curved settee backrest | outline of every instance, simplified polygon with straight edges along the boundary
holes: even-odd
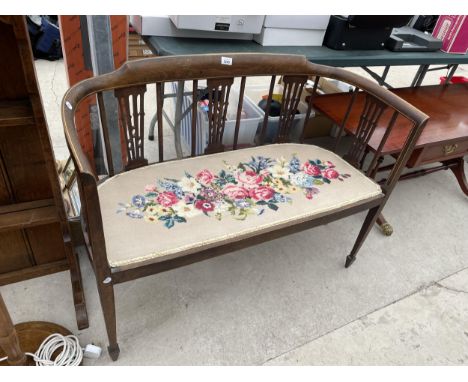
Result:
[[[309,63],[304,56],[291,55],[238,53],[240,54],[214,54],[150,58],[129,62],[116,71],[84,80],[70,88],[62,100],[62,116],[67,143],[77,171],[82,204],[82,217],[88,232],[97,231],[101,228],[101,217],[99,211],[99,200],[96,188],[100,177],[81,147],[75,124],[75,113],[82,101],[89,97],[97,97],[107,168],[107,176],[111,177],[119,171],[114,171],[103,93],[107,92],[116,98],[119,110],[119,121],[124,161],[123,172],[149,164],[144,149],[145,125],[144,121],[145,95],[148,86],[156,86],[156,117],[158,124],[158,149],[159,161],[164,161],[164,141],[162,131],[165,84],[176,82],[183,88],[185,83],[191,85],[192,100],[198,100],[200,95],[199,83],[206,80],[205,95],[208,100],[207,111],[209,129],[205,154],[239,149],[238,140],[246,80],[250,77],[266,76],[271,77],[263,122],[255,140],[256,144],[264,144],[275,84],[281,75],[284,87],[277,131],[273,143],[289,142],[292,123],[301,95],[309,78],[314,80],[313,89],[307,99],[306,124],[310,117],[315,98],[320,96],[317,91],[318,78],[336,79],[354,86],[353,96],[343,120],[340,133],[342,132],[356,95],[365,98],[353,142],[345,159],[357,167],[362,167],[368,142],[376,128],[382,124],[381,118],[383,111],[390,112],[380,144],[366,170],[367,175],[374,177],[383,146],[394,126],[397,119],[404,118],[409,126],[404,146],[390,174],[382,186],[387,198],[395,185],[406,163],[427,120],[428,116],[388,90],[365,78],[343,69]],[[235,81],[240,82],[233,144],[230,148],[223,144],[223,137],[229,93]],[[192,102],[190,156],[196,156],[197,102]],[[102,245],[98,234],[94,246]]]

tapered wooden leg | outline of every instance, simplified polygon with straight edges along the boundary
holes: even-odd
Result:
[[[114,362],[118,359],[120,351],[117,341],[116,324],[116,313],[115,308],[114,289],[112,283],[104,284],[102,280],[98,280],[98,287],[100,298],[102,308],[107,332],[109,342],[108,351],[111,358]]]
[[[467,197],[468,195],[468,184],[464,168],[465,163],[463,157],[457,159],[458,165],[453,167],[449,167],[454,174],[457,179],[460,186],[463,192]]]
[[[357,254],[363,243],[376,221],[381,210],[384,206],[378,206],[369,210],[355,243],[350,254],[346,257],[345,267],[348,268],[353,264],[356,259]]]
[[[377,219],[377,223],[380,227],[385,236],[391,236],[393,233],[393,228],[390,223],[388,223],[383,215],[384,214],[380,214]]]
[[[8,358],[7,361],[10,365],[15,366],[26,365],[27,361],[26,356],[21,349],[16,331],[13,325],[9,314],[4,303],[2,296],[0,294],[0,347],[4,352]]]

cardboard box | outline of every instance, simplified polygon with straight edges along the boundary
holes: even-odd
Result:
[[[261,33],[253,36],[255,41],[263,46],[321,46],[325,35],[326,29],[303,29],[281,28],[269,28],[263,27]]]
[[[326,94],[354,91],[354,87],[353,86],[343,82],[337,80],[326,78],[320,77],[319,82],[318,89],[322,91]]]
[[[443,43],[441,50],[448,53],[465,54],[468,52],[468,16],[464,15],[443,15],[439,17],[432,35],[436,38],[441,39]]]
[[[329,22],[330,16],[328,15],[267,15],[264,22],[263,26],[266,28],[275,28],[298,29],[303,29],[322,30],[326,30]]]
[[[129,47],[129,58],[130,60],[143,58],[152,57],[155,55],[152,52],[148,47],[144,46],[142,47]]]
[[[209,31],[178,29],[173,23],[167,15],[146,16],[136,15],[132,15],[130,18],[130,23],[140,35],[149,36],[177,37],[188,38],[202,38],[225,39],[253,40],[253,34],[249,33],[232,33]]]
[[[334,136],[334,131],[335,123],[330,119],[315,109],[314,116],[304,125],[304,139],[316,138],[321,137]],[[350,90],[348,85],[338,81],[324,78],[320,78],[318,88],[317,90],[319,94],[326,94],[339,93]],[[304,104],[308,104],[307,97],[312,94],[313,87],[306,85],[300,99]],[[316,77],[310,77],[313,82]],[[278,83],[282,84],[282,78]]]
[[[266,28],[262,28],[262,33],[253,36],[255,41],[264,46],[320,46],[323,44],[323,40],[326,30],[304,29],[270,28]]]
[[[313,118],[310,118],[306,125],[305,123],[303,135],[304,139],[308,139],[313,138],[330,136],[334,125],[333,121],[316,110],[315,109]],[[301,95],[301,101],[308,105],[307,98],[312,92],[312,88],[306,87]],[[321,88],[321,84],[322,80],[326,80],[321,78],[319,81],[319,89]]]
[[[153,57],[155,56],[140,35],[136,33],[130,33],[128,36],[128,58],[129,60],[145,58],[149,57]]]
[[[145,43],[139,34],[134,33],[130,33],[128,37],[128,46],[131,47],[135,47],[147,45]]]
[[[330,17],[329,15],[266,15],[263,27],[260,34],[254,36],[255,41],[264,46],[321,46],[328,24]]]

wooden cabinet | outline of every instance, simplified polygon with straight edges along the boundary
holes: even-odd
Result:
[[[88,323],[79,267],[70,235],[53,154],[37,82],[31,47],[24,16],[0,16],[0,49],[2,56],[0,63],[0,285],[19,281],[60,271],[70,270],[74,301],[79,329],[87,327]]]

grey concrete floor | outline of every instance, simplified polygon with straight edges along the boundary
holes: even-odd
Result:
[[[446,171],[399,183],[385,209],[386,216],[396,229],[392,237],[384,237],[376,228],[372,231],[360,252],[358,259],[350,269],[344,269],[344,259],[353,244],[364,216],[360,214],[327,225],[196,264],[116,286],[117,324],[121,354],[114,364],[105,352],[98,361],[85,360],[86,365],[404,365],[468,365],[468,204],[452,174]],[[67,327],[77,334],[82,345],[92,342],[105,348],[107,341],[93,273],[87,259],[83,255],[81,259],[90,326],[87,330],[77,331],[68,271],[2,287],[1,291],[14,322],[37,320],[52,321]],[[60,160],[68,155],[63,136],[59,107],[62,95],[68,87],[63,62],[36,61],[36,66],[55,154]],[[408,86],[416,69],[411,66],[391,69],[388,81],[395,86]],[[424,84],[437,83],[441,73],[430,72]],[[468,76],[467,66],[460,68],[459,74]],[[168,140],[172,132],[164,130]]]

